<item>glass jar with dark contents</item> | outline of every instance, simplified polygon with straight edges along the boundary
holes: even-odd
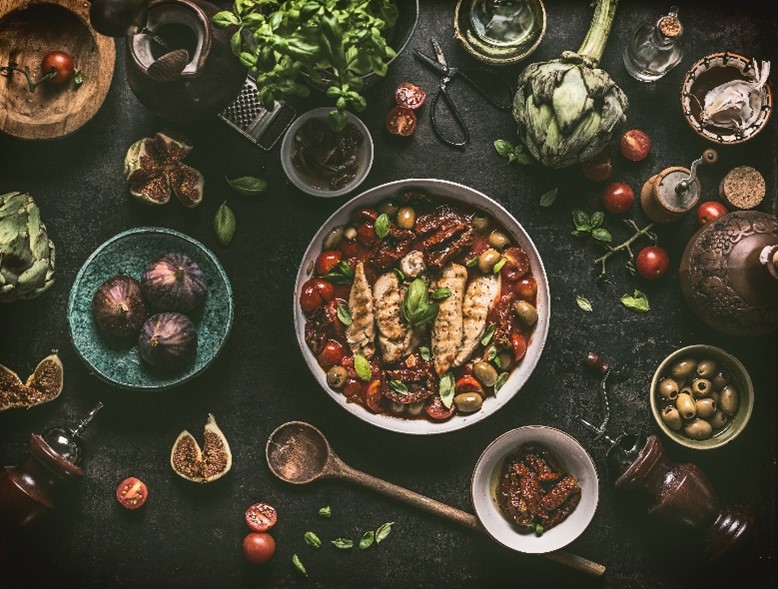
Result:
[[[312,118],[304,123],[296,133],[294,149],[292,155],[292,162],[307,184],[313,187],[326,190],[336,190],[344,187],[355,178],[360,165],[359,150],[365,139],[361,132],[351,122],[341,131],[335,132],[321,119]]]

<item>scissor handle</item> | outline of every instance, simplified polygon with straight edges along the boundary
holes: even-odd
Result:
[[[440,141],[452,147],[463,148],[469,141],[469,132],[457,108],[448,93],[445,79],[438,87],[432,98],[430,105],[430,115],[433,131]],[[442,96],[447,107],[462,133],[463,139],[460,141],[455,141],[448,138],[440,131],[437,120],[438,100]]]

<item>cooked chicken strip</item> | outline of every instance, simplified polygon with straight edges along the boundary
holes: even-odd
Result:
[[[400,262],[400,268],[405,275],[412,278],[416,278],[425,272],[426,268],[424,261],[424,257],[422,252],[417,250],[413,250],[403,257]]]
[[[376,281],[373,289],[376,323],[378,330],[378,339],[384,360],[391,363],[395,362],[403,357],[409,350],[413,336],[413,332],[401,319],[402,310],[401,309],[404,293],[397,276],[394,272],[387,272],[379,277]]]
[[[375,354],[375,328],[374,305],[371,288],[364,271],[364,265],[361,261],[356,264],[353,282],[349,296],[349,307],[353,321],[346,329],[346,337],[353,353],[359,354],[370,360]]]
[[[477,275],[468,285],[464,296],[463,309],[463,330],[464,334],[462,344],[452,364],[456,367],[465,363],[478,345],[485,331],[487,315],[490,308],[497,299],[501,289],[501,281],[499,275]]]
[[[439,310],[432,329],[432,352],[434,359],[436,372],[440,375],[445,374],[449,369],[461,345],[463,337],[463,300],[466,280],[468,275],[467,270],[464,266],[454,263],[450,263],[444,268],[441,276],[437,283],[436,288],[449,288],[452,294],[439,302]]]

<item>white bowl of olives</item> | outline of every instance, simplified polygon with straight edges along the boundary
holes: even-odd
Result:
[[[655,371],[650,390],[650,403],[652,412],[657,423],[667,436],[681,445],[696,449],[710,449],[722,446],[736,438],[745,427],[752,413],[754,395],[752,382],[746,369],[738,359],[720,348],[703,344],[698,344],[682,348],[667,356]]]

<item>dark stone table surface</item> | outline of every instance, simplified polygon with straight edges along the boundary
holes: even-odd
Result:
[[[120,49],[110,93],[94,119],[74,135],[58,141],[29,143],[0,136],[0,193],[18,189],[34,195],[57,248],[57,279],[50,291],[35,300],[0,304],[0,362],[26,375],[51,349],[58,349],[65,366],[65,391],[57,401],[38,408],[0,413],[0,464],[15,464],[23,460],[29,435],[57,423],[73,423],[100,400],[106,407],[87,433],[86,478],[41,527],[13,539],[1,568],[0,585],[14,587],[574,587],[773,587],[776,579],[776,337],[743,340],[719,335],[697,321],[684,303],[675,271],[651,284],[631,276],[617,260],[611,267],[612,284],[598,285],[593,261],[600,250],[571,236],[570,210],[600,208],[599,186],[584,180],[576,168],[559,173],[511,165],[497,156],[491,144],[498,138],[516,139],[512,116],[483,107],[465,87],[453,89],[473,137],[462,152],[441,145],[432,134],[427,107],[421,110],[418,132],[409,139],[390,138],[383,128],[395,84],[409,80],[432,90],[437,80],[406,52],[399,57],[385,78],[366,92],[369,107],[361,116],[375,138],[376,161],[363,189],[406,177],[442,178],[471,186],[504,204],[528,230],[545,261],[552,297],[551,327],[543,356],[527,385],[503,410],[467,429],[441,436],[412,437],[376,429],[343,411],[319,388],[303,362],[292,328],[293,281],[304,250],[320,224],[346,199],[318,200],[294,189],[281,171],[278,149],[261,152],[216,119],[183,128],[196,146],[188,160],[206,175],[206,195],[201,207],[188,211],[174,202],[160,209],[134,203],[122,177],[123,154],[133,141],[167,127],[140,104],[126,85],[124,52]],[[183,231],[213,249],[232,280],[236,305],[235,325],[224,352],[201,378],[172,391],[155,394],[129,394],[105,385],[89,374],[70,345],[66,317],[68,291],[81,264],[97,246],[120,231],[139,225],[158,225]],[[594,349],[616,366],[611,385],[612,431],[659,432],[650,415],[647,389],[656,366],[672,350],[691,343],[711,343],[736,354],[751,372],[756,390],[755,412],[745,432],[733,443],[711,452],[695,452],[667,442],[667,454],[674,461],[693,461],[707,473],[722,502],[750,505],[758,516],[754,540],[734,561],[716,568],[697,559],[672,526],[649,519],[637,503],[614,492],[606,475],[605,450],[575,419],[580,414],[598,422],[602,414],[596,379],[582,370],[582,358]],[[590,578],[541,558],[512,553],[483,537],[365,490],[332,480],[296,489],[273,478],[264,461],[264,441],[275,427],[288,420],[311,421],[327,435],[335,451],[350,465],[468,511],[470,472],[483,449],[502,432],[526,424],[546,424],[570,432],[592,453],[600,473],[600,502],[592,524],[568,549],[608,567],[604,578]],[[627,75],[620,59],[631,30],[644,19],[657,17],[668,5],[626,0],[620,4],[602,65],[625,90],[631,104],[625,128],[642,128],[655,142],[650,158],[636,164],[625,162],[613,144],[608,149],[616,164],[613,176],[638,190],[647,177],[670,165],[687,165],[709,145],[690,130],[681,116],[678,95],[684,72],[702,55],[726,49],[778,63],[778,16],[758,2],[680,2],[687,51],[680,65],[657,83],[641,84]],[[215,413],[234,450],[233,470],[220,481],[202,487],[179,479],[167,465],[171,443],[184,428],[199,434],[208,412]],[[751,164],[766,176],[768,195],[762,209],[776,214],[776,116],[766,131],[746,145],[721,149],[719,163],[700,172],[705,194],[714,199],[719,181],[734,165]],[[549,59],[580,44],[592,15],[587,1],[548,2],[548,34],[531,60]],[[274,560],[265,566],[248,565],[241,552],[244,508],[260,499],[276,506],[281,517],[272,532],[278,545]],[[429,50],[429,36],[438,37],[451,62],[464,66],[477,65],[453,39],[453,2],[422,0],[420,22],[409,47]],[[353,537],[390,520],[395,523],[389,539],[367,551],[312,550],[303,543],[308,529],[324,538]],[[140,512],[126,512],[114,500],[115,485],[129,474],[142,478],[150,487],[150,500]],[[658,231],[675,269],[696,222],[690,217]],[[225,199],[237,215],[237,234],[229,248],[219,247],[212,229],[213,215]],[[268,193],[253,199],[232,194],[222,178],[254,174],[269,181]],[[619,304],[620,295],[642,288],[651,300],[651,312],[636,315]],[[539,196],[558,186],[559,198],[550,208],[539,207]],[[325,102],[321,94],[294,103],[298,113]],[[575,305],[576,294],[588,296],[595,310],[586,314]],[[311,576],[302,579],[290,562],[299,553]],[[605,221],[618,239],[628,235],[616,218]],[[637,205],[630,214],[640,225],[647,221]],[[317,510],[331,505],[333,517],[320,520]],[[520,65],[502,70],[513,81]]]

